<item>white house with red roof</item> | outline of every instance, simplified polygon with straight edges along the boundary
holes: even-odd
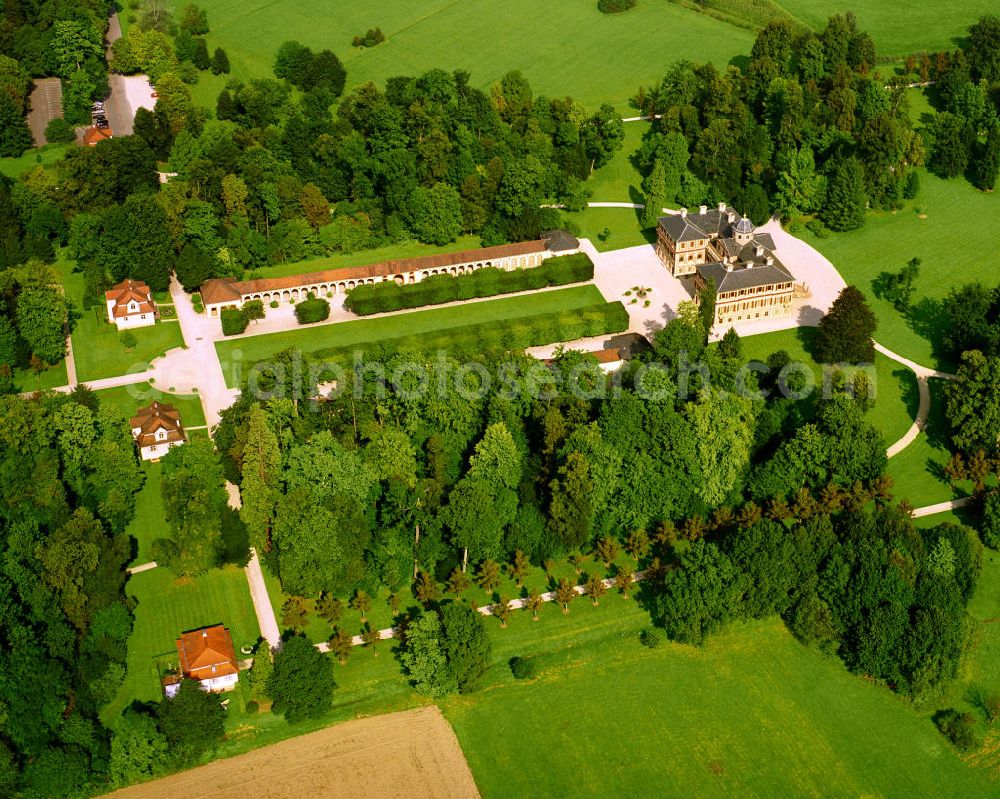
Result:
[[[143,460],[155,460],[166,454],[170,448],[185,443],[186,438],[178,411],[171,405],[154,401],[150,406],[139,409],[136,415],[130,419],[131,430]]]
[[[176,641],[181,674],[184,679],[197,680],[202,690],[209,692],[222,692],[234,689],[238,681],[239,668],[230,632],[221,624],[184,633]],[[166,694],[172,697],[179,689],[179,682],[168,682],[165,686]]]
[[[116,285],[106,292],[106,299],[108,318],[119,330],[154,325],[156,320],[156,308],[149,286],[141,281],[128,279]]]

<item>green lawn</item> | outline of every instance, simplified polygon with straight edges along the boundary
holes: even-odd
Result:
[[[618,202],[643,203],[642,184],[643,177],[633,164],[632,157],[640,147],[643,137],[650,128],[650,122],[631,122],[624,125],[625,137],[622,148],[615,154],[611,162],[591,174],[586,183],[586,187],[591,191],[591,202]]]
[[[182,424],[186,427],[198,427],[206,424],[200,397],[196,395],[178,395],[163,392],[145,383],[138,383],[133,385],[99,390],[96,393],[103,405],[115,408],[127,419],[134,415],[138,408],[155,400],[173,405],[179,412]]]
[[[859,2],[855,0],[774,0],[777,4],[816,30],[821,30],[831,15],[852,11],[857,15],[859,28],[872,36],[880,55],[903,55],[921,50],[954,50],[958,45],[958,40],[965,36],[969,27],[982,15],[996,12],[995,0],[955,0],[944,6],[928,2],[910,2],[906,0],[881,0],[877,2]]]
[[[944,414],[944,380],[934,379],[929,382],[932,400],[931,409],[925,429],[909,447],[889,462],[888,474],[894,479],[894,494],[897,499],[906,499],[915,507],[927,506],[955,498],[955,494],[941,471],[951,456],[947,447],[948,427]]]
[[[580,229],[580,237],[589,239],[598,251],[603,252],[655,242],[655,231],[642,229],[640,222],[641,210],[626,208],[588,208],[581,212],[565,213],[566,218],[576,223]],[[603,241],[600,237],[605,230],[610,233]]]
[[[50,389],[60,387],[68,384],[67,370],[65,360],[48,367],[37,375],[32,369],[15,369],[13,376],[13,382],[17,392],[24,392]]]
[[[996,258],[997,233],[991,224],[983,223],[1000,215],[1000,193],[980,193],[963,179],[941,180],[921,169],[921,192],[917,200],[899,213],[878,212],[870,214],[864,227],[856,231],[836,234],[822,241],[805,230],[800,235],[829,258],[846,280],[862,289],[871,303],[880,323],[875,338],[887,347],[923,365],[950,368],[934,351],[933,342],[940,336],[939,302],[954,286],[979,280],[995,287],[1000,281],[1000,259]],[[907,319],[889,303],[875,297],[872,284],[882,271],[899,271],[913,256],[923,259],[913,301],[914,309]],[[923,210],[927,218],[920,218],[914,207]]]
[[[0,174],[16,179],[25,172],[30,170],[39,165],[48,166],[60,159],[67,149],[74,145],[56,144],[50,144],[39,148],[33,148],[18,157],[8,157],[0,158]]]
[[[912,424],[916,414],[919,402],[916,379],[912,372],[880,354],[876,354],[875,367],[876,404],[869,412],[869,419],[882,433],[888,446],[903,436]],[[745,337],[742,341],[744,356],[749,360],[766,361],[768,355],[784,349],[794,361],[806,363],[812,370],[819,388],[823,385],[822,367],[814,361],[811,355],[812,343],[816,332],[814,328],[799,328]],[[906,450],[895,458],[905,458],[909,454]],[[813,404],[810,398],[803,401]]]
[[[642,610],[616,596],[606,597],[596,609],[583,599],[575,601],[567,618],[548,605],[537,625],[524,614],[514,615],[508,630],[495,631],[495,664],[486,691],[446,700],[442,708],[455,729],[483,797],[556,796],[642,796],[654,793],[676,796],[897,796],[986,795],[986,781],[961,761],[928,719],[921,718],[889,691],[847,673],[840,664],[800,646],[778,620],[732,626],[700,648],[668,644],[651,651],[639,646],[635,633],[649,622]],[[531,682],[514,682],[502,664],[514,655],[532,657],[541,673]]]
[[[223,622],[230,630],[235,648],[254,644],[260,636],[246,578],[241,568],[227,566],[194,578],[177,578],[171,571],[162,567],[130,577],[125,590],[136,599],[134,630],[128,642],[127,676],[115,699],[102,710],[102,720],[109,724],[132,700],[155,701],[161,696],[156,660],[163,656],[176,656],[175,641],[181,632]]]
[[[152,543],[155,539],[170,537],[170,529],[165,519],[161,488],[162,465],[158,463],[143,462],[142,467],[146,477],[144,486],[136,497],[136,515],[125,531],[136,541],[136,553],[130,565],[134,566],[152,561]]]
[[[591,108],[608,101],[624,110],[639,85],[660,80],[671,62],[682,57],[701,62],[712,60],[722,69],[735,55],[748,55],[754,34],[665,2],[641,2],[626,14],[600,14],[595,3],[576,0],[510,0],[501,4],[482,0],[431,0],[423,3],[389,0],[379,4],[339,4],[333,12],[323,0],[303,0],[297,3],[260,0],[204,0],[211,28],[207,38],[210,51],[220,44],[228,53],[235,78],[270,77],[274,53],[284,40],[297,40],[316,49],[331,48],[344,61],[350,86],[400,75],[414,75],[432,68],[469,70],[473,84],[484,88],[510,70],[522,70],[536,95],[571,96]],[[378,25],[388,40],[372,49],[350,48],[351,38]]]
[[[398,314],[373,319],[352,321],[217,342],[216,347],[228,385],[239,385],[238,372],[285,349],[294,347],[306,352],[330,348],[348,347],[410,335],[449,329],[469,324],[529,317],[541,314],[584,308],[605,301],[600,292],[593,284],[515,297]]]
[[[377,248],[369,249],[347,254],[342,254],[271,266],[258,270],[257,274],[264,277],[279,277],[347,267],[372,264],[395,259],[404,259],[436,254],[455,252],[480,248],[480,239],[476,236],[463,236],[454,242],[443,247],[426,244],[412,240]]]

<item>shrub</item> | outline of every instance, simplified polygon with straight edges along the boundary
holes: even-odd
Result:
[[[636,5],[636,0],[598,0],[598,9],[604,13],[620,13],[628,10],[632,8]]]
[[[975,722],[970,713],[961,713],[954,709],[945,709],[935,714],[934,721],[944,736],[961,752],[968,752],[974,749],[977,745],[975,734]]]
[[[275,309],[279,307],[279,305],[278,301],[274,300],[270,302],[270,308]]]
[[[825,239],[829,238],[830,234],[829,228],[819,219],[814,219],[806,224],[806,228],[812,232],[818,239]]]
[[[585,252],[549,258],[539,267],[512,270],[508,272],[492,267],[482,268],[469,275],[454,276],[444,275],[431,276],[416,284],[403,286],[391,281],[374,284],[363,284],[348,291],[344,307],[361,316],[481,297],[489,297],[501,294],[540,289],[546,286],[559,286],[593,279],[594,264]]]
[[[639,640],[642,645],[643,646],[649,649],[654,649],[658,647],[663,640],[661,634],[657,631],[651,628],[647,628],[642,630],[639,635]]]
[[[788,226],[788,232],[793,235],[797,235],[801,233],[803,229],[802,223],[798,221],[792,221]]]
[[[385,37],[380,28],[376,28],[367,30],[364,36],[355,36],[352,40],[352,46],[357,47],[373,47],[383,42]]]
[[[299,324],[307,324],[314,323],[325,320],[329,317],[330,309],[329,303],[324,298],[317,298],[310,294],[308,298],[295,306],[295,314]]]
[[[259,703],[255,700],[250,700],[246,705],[246,712],[248,715],[252,715],[256,714],[259,710]]]
[[[244,313],[239,309],[225,309],[221,311],[221,320],[223,333],[227,336],[242,334],[246,329],[249,321]]]
[[[58,117],[51,120],[48,124],[45,130],[45,137],[48,142],[55,143],[72,143],[75,139],[76,134],[74,126],[62,117]]]
[[[516,656],[510,659],[509,664],[511,672],[515,679],[521,680],[530,679],[536,675],[536,671],[533,663],[531,660]]]
[[[120,341],[123,347],[127,350],[131,350],[137,345],[137,340],[134,334],[129,330],[125,330],[120,335]]]

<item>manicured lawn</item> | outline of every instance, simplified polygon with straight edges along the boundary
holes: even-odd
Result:
[[[615,155],[611,162],[591,174],[586,183],[586,187],[591,191],[591,202],[618,202],[641,203],[645,201],[642,195],[642,176],[632,163],[632,157],[641,146],[643,136],[650,128],[650,122],[629,122],[624,125],[625,137],[622,148]]]
[[[596,609],[583,599],[575,601],[567,618],[548,605],[537,625],[525,614],[514,614],[508,630],[495,630],[495,662],[485,691],[443,701],[444,713],[451,720],[483,797],[554,796],[644,796],[652,792],[680,796],[886,796],[985,795],[987,782],[962,762],[937,730],[891,693],[847,673],[839,663],[803,648],[777,620],[731,627],[699,648],[664,643],[653,651],[639,645],[635,633],[649,622],[645,614],[631,603],[610,595]],[[503,664],[514,655],[533,658],[540,673],[530,682],[514,681]]]
[[[162,567],[130,577],[126,591],[137,600],[134,629],[128,643],[127,676],[116,698],[102,710],[102,719],[109,724],[132,700],[157,701],[161,694],[156,660],[163,656],[176,657],[175,640],[181,632],[222,622],[230,629],[236,649],[257,642],[259,631],[245,575],[239,567],[227,566],[194,578],[178,578],[167,569]]]
[[[216,348],[229,385],[238,385],[239,381],[234,373],[243,367],[262,361],[285,349],[294,347],[306,352],[330,348],[347,347],[428,332],[444,330],[469,324],[529,317],[541,314],[579,309],[603,302],[603,298],[596,286],[588,285],[509,298],[392,315],[368,320],[360,320],[217,342]]]
[[[316,49],[329,48],[338,54],[347,69],[349,86],[399,75],[415,75],[432,68],[468,70],[474,86],[485,87],[511,70],[521,70],[529,80],[536,96],[564,97],[568,95],[592,108],[607,101],[624,108],[639,86],[661,79],[669,63],[678,58],[715,62],[721,69],[736,55],[749,54],[753,34],[668,3],[646,2],[623,14],[605,15],[598,11],[596,2],[513,0],[507,2],[430,0],[422,3],[388,0],[374,7],[367,4],[339,4],[334,14],[322,0],[276,3],[265,0],[207,0],[202,5],[207,10],[211,31],[207,38],[210,51],[221,44],[229,55],[235,78],[270,77],[274,53],[284,40],[297,40]],[[372,49],[350,48],[352,37],[378,25],[388,39]]]
[[[196,427],[206,424],[200,397],[196,395],[180,395],[165,393],[145,383],[138,383],[133,385],[100,390],[96,392],[102,404],[115,408],[127,419],[134,415],[138,408],[155,400],[173,405],[180,414],[182,424],[186,427]]]
[[[82,382],[121,375],[141,372],[148,369],[151,361],[171,349],[185,345],[179,323],[161,321],[152,326],[132,330],[137,342],[133,349],[127,351],[121,342],[121,335],[114,326],[105,321],[101,309],[84,310],[73,329],[72,336],[78,379]]]
[[[17,392],[22,392],[51,389],[68,384],[67,369],[64,360],[49,367],[37,374],[32,369],[14,369],[13,380]]]
[[[894,494],[897,499],[906,499],[915,507],[927,506],[955,498],[955,493],[941,471],[951,456],[947,447],[948,437],[948,428],[944,413],[944,380],[932,379],[929,383],[932,400],[931,410],[924,430],[909,447],[889,462],[888,475],[894,479]]]
[[[34,148],[15,158],[11,157],[0,158],[0,174],[11,178],[15,178],[39,165],[47,166],[60,159],[71,145],[59,144],[50,144],[39,148]]]
[[[155,539],[170,537],[170,529],[165,519],[161,488],[162,467],[160,463],[143,462],[143,470],[146,476],[145,484],[136,498],[136,515],[125,531],[136,541],[136,555],[130,565],[134,566],[152,561],[152,544]]]
[[[929,2],[913,3],[906,0],[882,0],[878,2],[859,2],[853,0],[776,0],[777,4],[816,30],[822,30],[831,15],[853,11],[857,16],[859,29],[872,36],[880,55],[901,55],[922,50],[953,50],[967,33],[968,28],[982,15],[996,12],[996,4],[991,0],[956,0],[945,7]]]
[[[576,223],[580,229],[580,237],[589,239],[598,251],[603,252],[655,242],[655,231],[642,229],[640,222],[641,210],[626,208],[588,208],[583,211],[565,214],[566,218]],[[600,237],[605,229],[610,233],[603,241]]]
[[[903,436],[911,425],[916,415],[919,401],[915,376],[909,370],[884,356],[877,353],[875,363],[875,378],[876,400],[875,405],[869,412],[869,419],[882,433],[888,446]],[[814,361],[810,353],[816,332],[814,328],[799,328],[745,337],[742,341],[744,355],[747,360],[765,361],[769,355],[780,350],[786,351],[794,361],[806,363],[812,370],[819,390],[823,387],[823,371],[821,366]],[[896,458],[903,458],[907,455],[905,451]],[[806,398],[805,402],[812,404],[812,400]]]
[[[981,221],[996,218],[1000,212],[1000,193],[987,194],[977,191],[964,179],[942,180],[921,169],[921,193],[917,200],[895,215],[885,212],[870,214],[863,228],[821,240],[804,230],[801,236],[828,257],[848,282],[856,285],[864,291],[878,318],[877,340],[891,349],[923,365],[950,368],[934,351],[934,343],[940,336],[939,302],[953,287],[977,280],[994,287],[1000,282],[1000,260],[995,255],[998,238],[994,227]],[[905,318],[889,303],[874,296],[873,282],[882,271],[898,271],[914,256],[923,259],[913,299],[913,311]],[[928,218],[920,219],[914,207],[922,209]]]
[[[480,239],[475,236],[463,236],[454,242],[443,247],[438,247],[416,241],[407,241],[396,244],[356,252],[275,265],[259,270],[259,274],[264,277],[278,277],[303,274],[325,270],[378,263],[390,260],[412,258],[434,254],[456,252],[480,248]]]

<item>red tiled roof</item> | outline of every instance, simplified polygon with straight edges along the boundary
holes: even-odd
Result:
[[[143,282],[131,279],[126,279],[105,292],[106,301],[114,303],[112,311],[114,317],[121,318],[134,314],[151,313],[156,312],[149,286]],[[130,312],[127,307],[129,302],[138,302],[138,310]]]
[[[197,680],[204,680],[238,673],[238,665],[230,633],[222,624],[184,633],[176,640],[176,644],[183,676]]]
[[[543,252],[546,248],[546,240],[530,241],[471,250],[388,261],[355,267],[345,267],[298,275],[238,282],[230,278],[208,280],[201,288],[202,299],[205,304],[241,301],[242,295],[293,288],[321,283],[390,276],[408,272],[439,268],[468,263]]]
[[[179,414],[171,405],[155,401],[149,406],[138,410],[136,415],[130,418],[130,427],[139,431],[135,435],[136,440],[140,447],[150,446],[158,443],[184,441],[185,437]],[[162,429],[167,432],[166,439],[156,439],[156,432]]]
[[[88,146],[94,146],[101,141],[113,138],[111,129],[102,129],[94,127],[90,127],[84,132],[83,139],[83,143]]]

